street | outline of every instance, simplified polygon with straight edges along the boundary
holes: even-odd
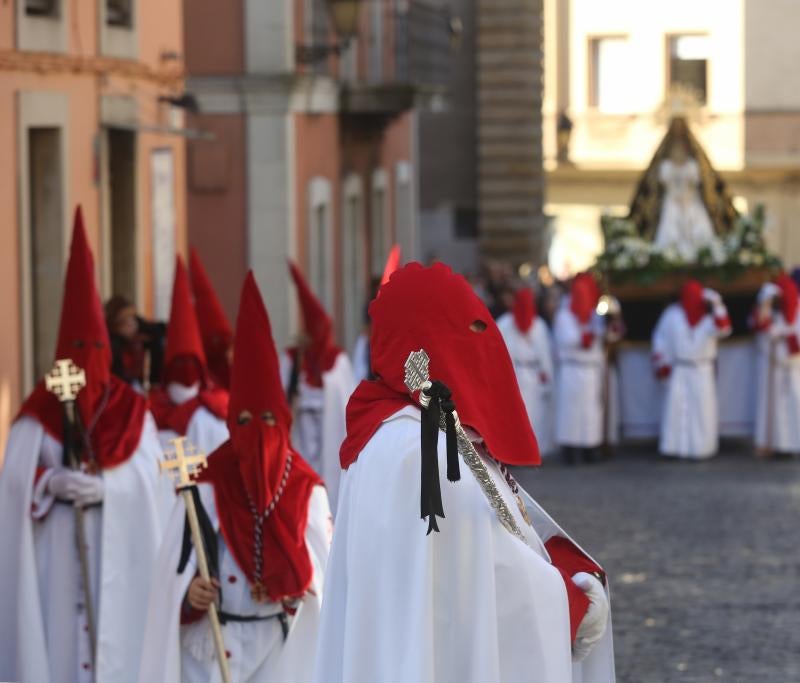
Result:
[[[540,470],[515,473],[522,484],[608,570],[611,585],[618,683],[704,683],[712,681],[782,683],[800,680],[800,556],[798,552],[800,509],[800,462],[757,462],[740,445],[732,444],[713,461],[702,463],[659,461],[650,448],[628,448],[609,463],[567,468],[557,459],[548,459]]]

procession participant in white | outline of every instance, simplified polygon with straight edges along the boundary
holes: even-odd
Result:
[[[75,426],[66,434],[64,414],[57,398],[40,382],[23,405],[9,435],[0,482],[0,661],[0,681],[116,683],[136,680],[143,636],[146,604],[155,557],[161,537],[156,480],[160,453],[156,429],[143,397],[110,372],[111,350],[101,303],[94,284],[95,270],[79,207],[76,216],[65,283],[56,357],[70,360],[85,372],[86,385],[77,397]],[[76,505],[82,508],[85,564],[81,563],[77,546]],[[70,469],[64,456],[78,450],[83,464],[80,470]],[[84,591],[83,568],[88,569],[88,603]]]
[[[576,276],[572,284],[570,295],[557,311],[554,324],[554,341],[559,365],[556,398],[556,418],[555,439],[568,463],[573,462],[580,451],[588,462],[595,459],[597,449],[603,444],[606,433],[604,422],[608,418],[606,400],[607,363],[605,345],[621,337],[621,323],[614,317],[597,315],[596,309],[601,294],[594,277],[589,273],[583,273]]]
[[[546,324],[537,314],[534,292],[526,286],[516,291],[512,311],[498,318],[497,323],[505,341],[514,366],[516,376],[529,418],[534,429],[541,452],[546,454],[552,450],[552,429],[551,424],[552,408],[551,401],[554,378],[551,336]]]
[[[248,274],[242,292],[236,332],[228,423],[231,437],[208,458],[208,466],[199,477],[198,506],[214,581],[208,583],[195,574],[195,561],[181,502],[176,503],[158,561],[154,590],[150,600],[145,648],[140,677],[141,683],[206,682],[220,680],[211,631],[206,612],[211,601],[217,602],[232,681],[239,683],[303,683],[311,680],[325,568],[329,549],[331,521],[326,493],[319,478],[290,443],[291,414],[280,381],[278,360],[266,310],[252,274]]]
[[[755,443],[758,452],[763,455],[776,454],[787,455],[800,453],[800,316],[797,285],[789,275],[783,274],[772,283],[765,284],[760,291],[753,321],[755,330],[758,334],[758,380]]]
[[[287,349],[287,354],[282,359],[282,377],[295,417],[293,439],[308,462],[323,479],[328,491],[332,508],[335,513],[340,473],[338,451],[345,434],[345,412],[347,401],[355,386],[353,371],[347,354],[335,344],[332,320],[309,286],[296,264],[290,263],[290,271],[298,293],[303,324],[303,334],[297,347]]]
[[[188,276],[182,260],[179,255],[176,260],[170,317],[168,325],[162,385],[150,392],[151,410],[156,420],[163,449],[167,449],[169,441],[179,436],[186,436],[193,445],[208,453],[215,449],[229,437],[225,421],[228,405],[228,392],[223,388],[214,386],[208,370],[199,327],[191,296]]]
[[[230,384],[230,369],[233,339],[233,331],[216,292],[196,250],[193,247],[190,251],[190,274],[197,317],[199,323],[206,360],[211,378],[216,385],[227,390]]]
[[[543,683],[601,683],[615,680],[603,571],[564,534],[520,489],[506,466],[539,464],[539,453],[505,344],[488,310],[463,279],[441,263],[427,269],[414,262],[396,272],[371,304],[373,365],[377,380],[361,383],[348,404],[348,435],[341,448],[342,478],[339,510],[328,569],[315,677],[316,683],[513,683],[520,681]],[[421,411],[419,394],[408,390],[403,368],[411,353],[422,349],[430,355],[431,405]],[[456,447],[452,411],[455,406],[467,433]],[[449,481],[439,483],[439,467],[446,470]],[[438,431],[439,424],[447,424],[448,437]]]
[[[655,328],[653,338],[653,361],[656,375],[667,383],[662,417],[659,449],[662,455],[694,459],[702,459],[712,457],[718,449],[718,415],[715,370],[719,339],[728,336],[732,330],[727,310],[719,293],[705,288],[697,280],[690,280],[683,286],[680,303],[670,304],[662,314]]]

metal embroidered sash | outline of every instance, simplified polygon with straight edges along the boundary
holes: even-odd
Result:
[[[464,462],[472,473],[501,524],[507,531],[527,544],[527,540],[520,529],[511,511],[497,487],[480,455],[465,432],[456,411],[452,412],[455,423],[458,450]],[[423,408],[427,408],[431,398],[424,393],[431,385],[429,374],[429,355],[421,349],[410,354],[405,364],[405,385],[412,394],[419,390],[419,401]],[[445,416],[440,416],[440,430],[446,431]]]

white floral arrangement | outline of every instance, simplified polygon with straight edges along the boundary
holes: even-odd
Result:
[[[661,249],[639,235],[633,222],[625,218],[604,216],[602,222],[606,250],[598,259],[597,267],[604,271],[621,272],[666,271],[696,267],[714,269],[740,270],[755,267],[777,267],[781,262],[767,250],[763,234],[763,213],[759,211],[753,216],[739,216],[731,233],[722,238],[715,239],[712,243],[698,251],[696,260],[688,261],[674,248]]]

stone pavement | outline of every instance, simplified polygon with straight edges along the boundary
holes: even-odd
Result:
[[[515,473],[522,484],[608,570],[611,580],[618,683],[800,683],[800,462],[757,462],[739,445],[731,444],[716,459],[702,463],[662,461],[648,448],[629,448],[609,463],[566,467],[556,459],[547,461],[542,469]]]

